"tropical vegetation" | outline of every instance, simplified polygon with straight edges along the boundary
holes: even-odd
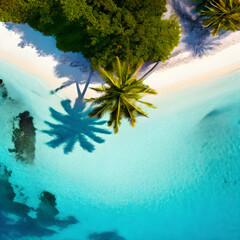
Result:
[[[100,74],[104,80],[106,84],[99,87],[91,88],[102,95],[98,97],[89,99],[86,100],[93,101],[94,105],[92,112],[88,116],[93,117],[101,118],[104,114],[108,113],[110,115],[108,123],[108,126],[113,126],[114,133],[117,133],[122,119],[126,118],[134,128],[136,121],[136,116],[141,116],[148,117],[147,113],[138,105],[144,104],[148,107],[155,108],[155,106],[150,103],[141,100],[144,96],[152,94],[158,94],[155,90],[151,88],[147,85],[143,83],[143,79],[137,79],[136,75],[142,63],[131,65],[125,62],[121,62],[117,56],[116,61],[113,65],[113,71],[104,70],[103,68],[99,67],[98,70]]]
[[[200,9],[201,14],[204,18],[204,26],[212,28],[212,36],[216,36],[222,28],[222,30],[227,30],[236,31],[240,29],[240,0],[203,0],[205,1],[201,1],[201,5],[197,8]]]
[[[111,66],[116,56],[127,62],[136,63],[140,60],[147,61],[163,61],[167,59],[174,48],[179,43],[180,35],[180,27],[177,19],[172,16],[168,19],[163,18],[163,14],[167,11],[166,6],[166,0],[67,0],[0,0],[0,21],[19,23],[27,23],[33,28],[41,32],[46,35],[55,37],[57,48],[65,52],[81,52],[91,63],[93,68],[99,66],[106,67]]]
[[[107,84],[94,90],[103,94],[99,97],[88,100],[95,102],[93,110],[89,116],[99,118],[106,113],[110,114],[108,125],[113,127],[115,133],[117,133],[122,119],[126,117],[134,128],[137,116],[143,116],[147,117],[147,115],[139,105],[143,104],[149,107],[154,107],[152,104],[141,100],[144,95],[151,94],[156,94],[156,91],[144,84],[142,79],[136,80],[136,74],[142,62],[153,61],[153,62],[164,61],[168,59],[173,49],[179,44],[181,29],[176,16],[172,15],[168,18],[162,16],[167,10],[166,5],[168,0],[50,0],[0,0],[0,21],[18,23],[26,23],[31,27],[47,36],[53,36],[56,40],[56,45],[59,50],[66,52],[81,52],[83,56],[90,60],[92,68],[96,68]]]

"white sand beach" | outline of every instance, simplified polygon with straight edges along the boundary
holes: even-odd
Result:
[[[176,90],[176,88],[180,88],[200,84],[207,81],[214,80],[220,77],[228,74],[235,71],[240,70],[240,32],[235,32],[226,37],[221,40],[221,45],[215,50],[202,57],[198,58],[194,58],[189,52],[184,52],[172,58],[165,64],[159,64],[159,66],[154,73],[151,74],[146,81],[150,86],[158,90],[159,93],[163,94],[164,92],[168,92],[168,90]]]
[[[164,63],[160,63],[157,69],[144,81],[159,92],[159,94],[168,93],[169,91],[198,84],[207,80],[212,80],[229,73],[240,69],[240,32],[238,31],[221,38],[216,49],[209,51],[202,57],[194,57],[191,52],[182,50],[182,42],[180,45],[174,52],[172,57]],[[22,40],[21,38],[23,33],[7,28],[4,23],[0,23],[0,58],[8,61],[26,70],[34,73],[44,78],[49,86],[50,90],[60,87],[63,82],[68,80],[68,77],[61,77],[57,76],[55,69],[59,62],[50,54],[39,54],[35,46],[31,44],[24,46],[20,46]],[[76,94],[75,86],[74,86],[63,89],[60,94],[69,98],[75,98]],[[94,92],[88,88],[85,97],[93,96]],[[79,72],[79,76],[81,77],[81,72]]]

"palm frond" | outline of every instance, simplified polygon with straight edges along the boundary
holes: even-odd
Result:
[[[143,66],[143,62],[141,59],[138,63],[131,67],[129,74],[130,77],[131,75],[131,77],[137,74],[141,68],[142,64]]]
[[[116,102],[116,104],[114,108],[111,112],[110,114],[110,118],[108,122],[108,126],[112,126],[113,125],[114,132],[115,134],[118,133],[119,126],[121,125],[121,121],[122,117],[121,112],[121,107],[120,98],[117,104]]]
[[[131,111],[130,106],[127,104],[125,104],[126,110],[127,110],[127,114],[126,114],[128,117],[128,119],[131,123],[132,127],[135,127],[136,119],[136,117],[133,111]]]
[[[97,69],[104,80],[108,85],[113,86],[118,86],[118,84],[116,82],[112,73],[103,69],[103,68],[100,67]]]
[[[126,84],[128,77],[132,78],[131,77],[129,74],[129,63],[128,65],[125,61],[123,64],[122,73],[122,84]]]
[[[106,102],[108,103],[103,103],[100,105],[96,107],[95,108],[89,115],[89,117],[92,117],[101,118],[111,105],[112,103],[110,102]]]
[[[222,28],[222,30],[227,30],[236,31],[240,29],[240,0],[210,0],[206,2],[206,4],[201,12],[201,15],[205,17],[204,26],[212,28],[212,36],[216,36]]]
[[[116,57],[116,73],[119,79],[122,79],[122,67],[119,57]]]
[[[128,99],[124,97],[122,97],[124,102],[125,102],[131,106],[135,111],[142,115],[146,117],[148,117],[147,113],[146,113],[134,103]]]
[[[107,90],[105,86],[103,85],[100,87],[91,87],[89,88],[97,92],[105,92]]]
[[[138,100],[138,102],[139,102],[151,108],[152,108],[156,109],[157,107],[151,103],[143,101]]]

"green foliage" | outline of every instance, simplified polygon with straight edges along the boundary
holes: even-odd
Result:
[[[135,58],[138,59],[143,59],[145,62],[150,60],[155,61],[163,61],[168,59],[169,54],[174,48],[179,40],[180,28],[178,23],[175,17],[173,17],[167,20],[161,20],[160,17],[150,17],[144,24],[138,25],[134,35],[131,39],[130,43],[132,51],[131,53],[132,55],[129,59]]]
[[[27,23],[36,30],[40,31],[45,35],[51,35],[56,38],[57,46],[62,51],[82,52],[85,57],[89,59],[93,67],[101,65],[103,68],[111,65],[117,55],[121,60],[136,63],[140,60],[149,61],[163,61],[167,59],[174,47],[178,45],[180,37],[180,27],[176,18],[166,19],[161,19],[164,12],[166,12],[166,0],[73,0],[0,0],[0,16],[1,20],[6,22],[11,21],[17,23]]]
[[[6,22],[10,22],[11,21],[15,23],[18,23],[25,22],[27,17],[27,13],[25,4],[24,0],[12,0],[6,1],[6,0],[4,1],[0,1],[0,21]]]
[[[204,1],[203,1],[200,7],[201,15],[205,18],[204,25],[206,27],[211,27],[212,29],[212,35],[215,36],[218,34],[221,29],[226,30],[236,31],[240,29],[240,0],[206,0]]]
[[[122,119],[125,118],[129,120],[130,123],[134,128],[136,120],[136,116],[143,116],[148,117],[146,113],[139,107],[140,103],[152,108],[156,108],[150,103],[141,100],[145,95],[154,94],[158,94],[155,90],[144,84],[142,79],[137,80],[135,75],[140,67],[140,63],[134,65],[130,65],[125,62],[121,63],[117,56],[116,61],[113,65],[113,71],[107,71],[100,67],[98,69],[99,72],[106,84],[98,88],[92,88],[97,92],[102,93],[100,97],[88,99],[89,101],[93,101],[95,103],[95,107],[89,116],[94,117],[100,118],[106,113],[110,113],[110,118],[108,122],[108,126],[113,126],[114,133],[117,133]]]
[[[167,0],[131,0],[127,1],[125,0],[119,0],[121,1],[117,1],[119,5],[121,8],[123,7],[129,10],[134,17],[137,21],[139,23],[143,23],[146,19],[147,21],[150,16],[161,17],[162,17],[163,13],[168,11],[167,10],[165,6],[166,6]]]

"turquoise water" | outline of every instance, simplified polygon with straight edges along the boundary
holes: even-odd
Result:
[[[84,240],[199,240],[231,240],[240,239],[240,75],[240,71],[218,80],[195,88],[180,90],[169,96],[162,96],[150,99],[158,106],[158,110],[148,110],[150,119],[139,118],[136,128],[132,130],[125,121],[118,135],[111,134],[111,130],[101,121],[91,122],[87,117],[87,106],[72,103],[58,95],[49,95],[49,88],[43,80],[12,65],[0,60],[0,76],[4,81],[11,99],[0,100],[0,123],[2,127],[0,133],[0,239]],[[30,111],[36,129],[35,158],[31,163],[19,160],[7,150],[14,147],[12,137],[14,117],[25,111]]]

